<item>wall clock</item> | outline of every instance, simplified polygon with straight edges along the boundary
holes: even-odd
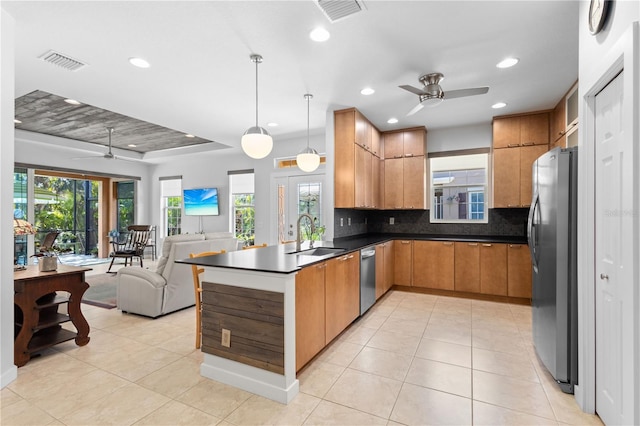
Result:
[[[600,32],[606,22],[609,12],[610,7],[609,6],[610,0],[590,0],[589,14],[588,19],[588,24],[589,30],[592,35],[595,35]]]

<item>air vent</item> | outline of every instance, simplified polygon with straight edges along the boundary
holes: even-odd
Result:
[[[51,50],[39,56],[39,59],[45,60],[44,61],[63,68],[70,71],[76,71],[86,66],[87,64],[72,58],[66,55],[61,54],[52,50]]]
[[[332,23],[345,18],[366,9],[362,0],[316,0],[318,6],[329,20]]]

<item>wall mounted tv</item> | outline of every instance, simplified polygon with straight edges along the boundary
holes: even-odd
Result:
[[[218,191],[217,188],[199,188],[195,189],[183,189],[183,199],[185,215],[190,216],[219,215]]]

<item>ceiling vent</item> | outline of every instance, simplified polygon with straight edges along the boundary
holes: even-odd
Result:
[[[51,50],[38,57],[40,59],[44,60],[44,61],[63,68],[70,71],[76,71],[86,66],[87,64],[57,52]]]
[[[332,23],[362,11],[366,10],[366,9],[362,0],[316,0],[316,3],[328,19]]]

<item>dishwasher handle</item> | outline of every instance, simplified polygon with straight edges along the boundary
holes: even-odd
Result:
[[[363,259],[375,256],[375,249],[363,249],[365,250],[361,250],[361,259]]]

